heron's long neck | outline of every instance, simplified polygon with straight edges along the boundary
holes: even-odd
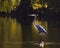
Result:
[[[38,14],[36,14],[36,16],[34,18],[35,21],[34,24],[37,24],[38,17],[37,19]]]

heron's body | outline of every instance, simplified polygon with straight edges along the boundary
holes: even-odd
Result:
[[[34,25],[38,31],[42,33],[47,34],[47,32],[41,25],[35,24]]]

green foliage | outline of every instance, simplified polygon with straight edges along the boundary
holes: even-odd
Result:
[[[20,0],[0,0],[0,12],[10,12],[16,8],[20,3]]]

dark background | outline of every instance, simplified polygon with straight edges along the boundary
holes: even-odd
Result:
[[[39,13],[39,18],[38,19],[42,21],[47,21],[48,25],[48,42],[60,42],[60,0],[47,0],[48,4],[48,8],[44,9],[46,8],[38,9],[39,11],[38,15]],[[17,10],[10,12],[12,13],[8,13],[0,12],[0,14],[2,17],[6,17],[6,14],[8,18],[9,17],[11,16],[11,18],[16,18],[18,23],[19,22],[20,22],[22,26],[23,31],[22,29],[23,38],[23,41],[27,41],[32,40],[32,38],[31,33],[32,35],[31,26],[33,19],[35,18],[33,17],[28,16],[28,14],[35,13],[37,12],[34,12],[34,10],[32,8],[29,0],[22,0],[20,5],[15,9]],[[43,10],[43,14],[42,12]],[[27,48],[28,48],[28,47],[27,46]]]

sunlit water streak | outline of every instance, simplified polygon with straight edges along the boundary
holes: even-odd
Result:
[[[13,44],[13,42],[18,42],[22,42],[22,35],[21,24],[16,21],[16,19],[13,19],[9,17],[10,18],[4,17],[6,18],[0,17],[0,47],[3,48],[22,48],[22,44]],[[12,42],[11,44],[8,42]]]
[[[27,41],[25,42],[21,40],[23,40],[22,37],[22,28],[21,30],[22,27],[20,21],[19,23],[15,20],[17,19],[13,19],[9,17],[10,18],[4,18],[0,17],[0,48],[36,48],[40,48],[38,38],[39,38],[38,34],[34,28],[32,24],[32,34],[33,40],[32,38],[33,41]],[[45,46],[47,46],[44,48],[60,48],[60,43],[54,42],[45,42]],[[42,22],[42,23],[37,21],[37,23],[42,25],[45,27],[48,27],[46,26],[44,26],[46,24],[47,25],[47,23],[48,22]],[[37,41],[34,41],[35,39]],[[38,36],[38,37],[37,38],[37,36]],[[23,46],[24,44],[24,47]]]

